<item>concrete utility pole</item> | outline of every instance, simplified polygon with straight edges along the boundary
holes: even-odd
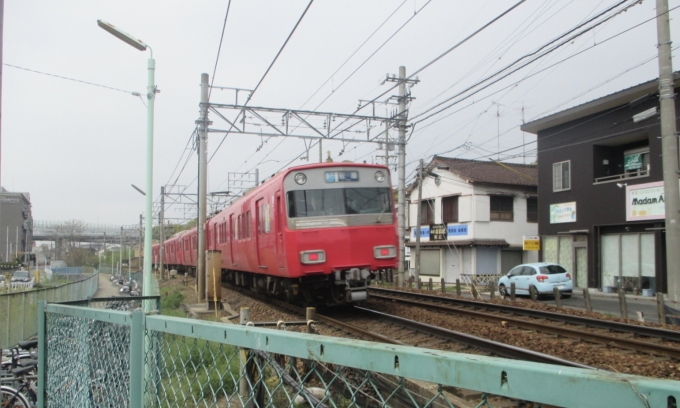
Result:
[[[206,209],[207,193],[207,129],[209,124],[208,119],[209,76],[206,72],[201,75],[201,81],[200,118],[196,122],[198,125],[198,133],[199,177],[198,200],[198,221],[197,225],[198,237],[197,262],[197,283],[198,301],[202,302],[206,300],[206,260],[205,227],[207,208]]]
[[[404,285],[405,273],[404,275],[405,253],[405,230],[406,226],[405,213],[405,136],[407,115],[405,111],[406,93],[406,70],[404,66],[399,66],[399,92],[398,107],[399,111],[398,140],[399,147],[398,156],[398,230],[399,252],[399,264],[398,271],[399,285]]]
[[[421,159],[419,163],[418,176],[418,189],[417,212],[416,235],[415,260],[415,264],[414,279],[416,282],[416,288],[420,278],[420,247],[422,215],[422,194],[423,172],[423,160]]]
[[[160,225],[159,238],[160,242],[159,247],[159,270],[161,278],[167,278],[164,272],[164,243],[165,239],[164,226],[164,204],[165,190],[165,186],[161,186],[161,204],[159,216]]]
[[[680,237],[680,190],[678,182],[678,136],[676,130],[674,82],[672,68],[670,31],[668,9],[668,0],[656,0],[659,73],[659,91],[664,190],[665,209],[666,249],[666,265],[668,284],[668,300],[674,302],[680,301]]]
[[[122,275],[122,269],[123,249],[123,228],[121,225],[120,232],[120,240],[119,257],[120,271],[120,275]]]

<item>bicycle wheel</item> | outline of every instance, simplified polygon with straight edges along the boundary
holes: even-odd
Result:
[[[6,386],[0,386],[0,407],[5,408],[30,408],[31,406],[27,399],[20,393],[16,390],[10,387]]]

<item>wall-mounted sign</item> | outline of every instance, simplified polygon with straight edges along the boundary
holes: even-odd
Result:
[[[444,240],[449,239],[456,236],[468,236],[468,225],[464,224],[452,225],[448,225],[442,224],[445,228],[445,236]],[[431,227],[440,226],[438,225],[434,225],[432,226],[421,226],[420,233],[421,239],[426,238],[431,239]],[[415,240],[417,228],[411,228],[411,239]]]
[[[456,236],[467,236],[468,234],[468,225],[463,224],[465,225],[452,225],[447,227],[447,234],[449,237]]]
[[[624,156],[624,170],[628,171],[631,170],[641,169],[643,166],[642,153],[636,153],[634,154],[629,154]]]
[[[535,251],[539,251],[540,249],[540,236],[523,236],[523,250],[528,251],[530,250]]]
[[[649,183],[626,186],[626,220],[631,221],[660,219],[665,219],[664,182]]]
[[[445,241],[447,238],[447,226],[444,224],[437,224],[435,225],[430,225],[430,233],[429,237],[430,241]]]
[[[576,202],[570,202],[564,203],[554,204],[550,205],[550,224],[576,222]]]

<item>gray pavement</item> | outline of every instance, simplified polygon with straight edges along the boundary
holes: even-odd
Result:
[[[99,298],[104,297],[110,297],[119,296],[119,289],[121,288],[110,281],[110,274],[100,273],[99,276],[98,289],[95,293],[93,297]]]

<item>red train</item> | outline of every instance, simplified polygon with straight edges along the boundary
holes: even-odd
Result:
[[[334,305],[364,300],[367,296],[367,288],[376,271],[396,268],[398,261],[398,244],[396,220],[388,168],[378,165],[346,163],[313,164],[290,168],[272,177],[249,192],[206,222],[206,249],[221,251],[222,280],[291,300]],[[197,228],[174,235],[164,242],[165,266],[182,272],[195,272],[197,248]],[[152,251],[155,264],[159,258],[159,245],[155,244]]]

